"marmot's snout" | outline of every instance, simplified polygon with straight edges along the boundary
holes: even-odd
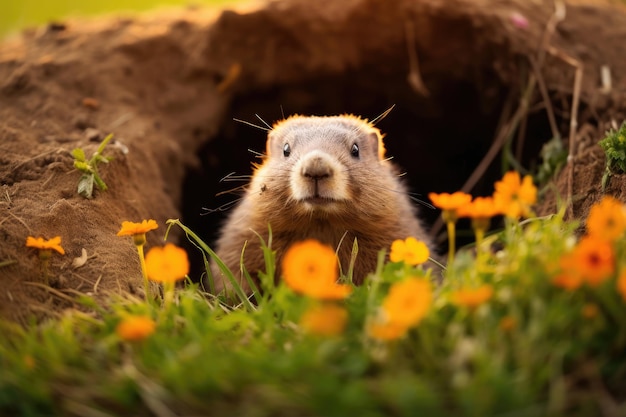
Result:
[[[324,158],[318,155],[314,155],[316,156],[304,159],[301,171],[301,175],[307,179],[317,181],[329,178],[333,175],[333,168],[331,164]]]
[[[291,189],[293,197],[297,200],[312,203],[335,200],[342,200],[347,199],[347,178],[341,173],[343,172],[341,164],[332,156],[320,150],[314,150],[304,155],[298,162],[292,171],[291,184]]]

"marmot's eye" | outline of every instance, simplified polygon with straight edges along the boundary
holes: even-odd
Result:
[[[289,157],[291,152],[290,145],[287,143],[285,143],[283,147],[283,153],[284,157]]]
[[[351,156],[355,158],[359,158],[359,148],[357,144],[356,143],[352,145],[351,152]]]

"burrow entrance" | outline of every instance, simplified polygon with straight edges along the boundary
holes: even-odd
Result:
[[[211,244],[217,239],[220,226],[228,211],[241,195],[237,188],[245,185],[252,172],[251,163],[259,160],[257,154],[264,152],[266,132],[232,119],[241,119],[260,126],[264,126],[258,116],[270,124],[292,114],[327,115],[350,113],[373,119],[391,106],[395,106],[389,115],[376,125],[384,132],[387,152],[406,174],[405,179],[417,199],[428,201],[428,192],[451,192],[459,190],[486,154],[501,126],[503,114],[507,107],[517,108],[520,95],[518,86],[505,84],[488,67],[478,78],[451,78],[443,74],[435,74],[425,79],[430,95],[426,98],[408,88],[405,73],[382,75],[375,70],[363,70],[255,91],[246,92],[236,96],[217,136],[209,138],[197,154],[203,165],[187,172],[184,186],[182,212],[184,222]],[[544,109],[540,106],[528,114],[520,163],[530,169],[538,164],[541,146],[553,136]],[[494,182],[502,176],[501,156],[498,156],[472,191],[475,196],[492,194]],[[427,227],[432,225],[439,216],[439,212],[416,202]],[[445,245],[445,234],[441,233],[439,242],[442,249]],[[199,259],[194,265],[200,269],[202,263]],[[196,270],[192,275],[199,276],[201,271]]]

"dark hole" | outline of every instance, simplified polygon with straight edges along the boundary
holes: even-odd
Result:
[[[241,193],[217,195],[247,182],[219,182],[228,175],[246,176],[252,174],[251,163],[257,159],[249,150],[264,153],[266,132],[232,120],[236,117],[264,127],[257,114],[270,124],[292,114],[313,115],[329,115],[352,113],[371,120],[395,104],[394,110],[377,125],[385,135],[386,152],[406,173],[405,180],[418,199],[428,201],[428,192],[452,192],[460,189],[491,146],[505,102],[510,94],[514,97],[513,107],[518,106],[519,92],[504,84],[489,70],[485,70],[479,84],[470,79],[452,79],[436,74],[424,79],[430,91],[430,97],[420,97],[407,86],[405,73],[385,76],[361,71],[312,80],[305,84],[278,86],[261,91],[251,91],[234,98],[228,120],[224,120],[217,137],[209,138],[199,153],[202,164],[201,170],[189,172],[184,185],[183,221],[210,244],[214,244],[227,211],[219,211],[236,200]],[[522,165],[526,167],[536,164],[541,145],[552,137],[544,110],[528,115]],[[473,195],[490,195],[493,190],[493,183],[502,176],[501,158],[497,157],[472,192]],[[420,205],[419,211],[427,227],[435,222],[441,212]],[[194,268],[192,275],[197,278],[202,272],[202,259],[196,256],[198,249],[192,248],[190,254]],[[471,240],[471,232],[460,239]],[[441,249],[446,248],[446,241],[441,241]]]

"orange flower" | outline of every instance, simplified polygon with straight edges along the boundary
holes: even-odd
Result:
[[[455,222],[457,218],[457,211],[462,207],[470,203],[472,198],[470,194],[458,191],[451,194],[447,193],[442,193],[438,194],[430,192],[428,196],[435,206],[443,211],[442,215],[444,222]]]
[[[570,264],[569,267],[581,275],[585,282],[592,286],[597,286],[610,277],[615,271],[614,251],[611,244],[603,240],[589,236],[586,236],[581,239],[573,250],[572,255],[569,259]]]
[[[404,240],[396,240],[392,243],[391,247],[390,260],[393,262],[404,262],[410,265],[418,265],[427,261],[430,255],[429,250],[425,243],[417,240],[413,237],[409,237]]]
[[[146,243],[146,239],[145,235],[147,232],[158,228],[158,225],[155,220],[144,220],[140,223],[136,223],[128,221],[122,221],[122,228],[118,231],[117,236],[133,236],[133,241],[136,246],[142,246]],[[140,257],[142,256],[140,253]]]
[[[413,326],[418,324],[426,314],[432,302],[432,292],[431,285],[427,280],[413,277],[409,277],[392,285],[387,295],[382,304],[382,308],[386,315],[388,321],[400,325],[407,327]]]
[[[581,286],[583,281],[581,275],[577,273],[573,272],[565,272],[555,276],[552,280],[552,284],[556,286],[564,289],[568,291],[573,291],[577,289]]]
[[[351,292],[353,288],[348,285],[338,284],[337,259],[332,248],[313,239],[310,239],[293,244],[286,252],[282,262],[282,270],[285,283],[294,291],[318,299],[345,299]]]
[[[158,228],[158,225],[155,220],[144,220],[140,223],[136,223],[128,221],[122,221],[122,228],[118,231],[117,236],[122,236],[144,234],[147,232]]]
[[[55,250],[64,256],[65,252],[61,245],[61,237],[59,236],[54,237],[48,240],[44,240],[44,238],[40,237],[36,238],[29,235],[26,240],[26,246],[35,248],[46,251]]]
[[[147,276],[154,281],[165,283],[173,283],[184,278],[189,273],[189,263],[186,251],[168,242],[165,246],[152,248],[147,254],[145,259]]]
[[[593,205],[590,210],[586,223],[588,234],[611,242],[616,240],[623,236],[626,229],[626,212],[622,203],[618,200],[609,196],[605,196],[600,202]]]
[[[499,328],[504,331],[507,332],[512,330],[516,327],[517,323],[515,319],[513,317],[509,316],[505,316],[500,320],[499,324]]]
[[[459,207],[458,211],[459,217],[468,217],[474,219],[488,219],[496,215],[501,214],[499,207],[495,203],[494,199],[491,197],[476,197],[474,200],[467,204]]]
[[[403,325],[387,321],[386,322],[370,322],[367,327],[367,332],[369,337],[375,339],[379,340],[386,341],[396,340],[403,337],[407,332],[409,328]]]
[[[587,303],[582,307],[581,314],[582,316],[588,319],[591,319],[597,317],[599,313],[599,310],[597,305],[592,303]]]
[[[530,207],[536,202],[537,196],[537,188],[533,185],[531,176],[527,175],[522,180],[519,173],[514,171],[510,171],[503,176],[502,180],[495,183],[494,201],[499,208],[507,217],[516,219],[523,216],[528,216],[530,213]]]
[[[323,336],[333,336],[341,334],[344,330],[348,320],[348,312],[344,307],[333,304],[328,304],[317,304],[307,310],[300,319],[300,324],[304,330],[312,334]]]
[[[626,300],[626,268],[623,268],[621,271],[619,276],[617,280],[617,290],[621,295],[625,302]]]
[[[446,223],[448,235],[448,243],[449,247],[448,252],[448,265],[452,265],[455,255],[456,239],[455,224],[458,218],[458,210],[462,207],[470,203],[472,198],[471,195],[461,192],[456,192],[452,194],[444,193],[439,194],[433,193],[429,193],[429,197],[435,206],[442,209],[442,220]]]
[[[132,342],[144,340],[154,332],[157,324],[150,318],[146,316],[129,316],[122,320],[116,327],[116,332],[121,339]]]
[[[492,286],[487,284],[474,288],[466,288],[451,292],[451,299],[453,303],[459,306],[464,306],[470,308],[475,308],[489,300],[493,294],[493,290]]]
[[[379,317],[369,322],[367,329],[369,337],[380,340],[386,341],[395,340],[404,336],[411,327],[417,325],[425,316],[429,309],[432,302],[432,291],[430,283],[427,280],[413,277],[409,277],[392,285],[382,304]]]

